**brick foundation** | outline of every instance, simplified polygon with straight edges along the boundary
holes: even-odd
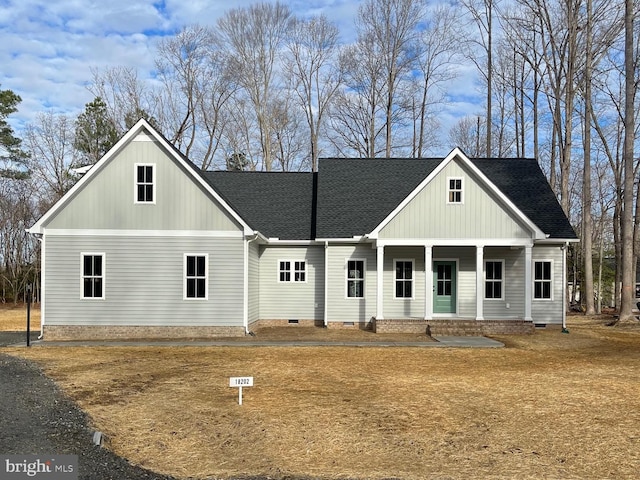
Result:
[[[288,319],[261,319],[249,324],[249,330],[255,330],[260,328],[275,327],[292,327],[290,328],[299,327],[321,327],[324,325],[323,320],[299,319],[292,321]]]
[[[389,319],[379,320],[373,319],[373,330],[377,333],[412,333],[421,334],[425,333],[428,324],[433,336],[474,336],[515,334],[519,335],[534,333],[534,325],[531,321],[517,320],[474,320],[452,319],[434,319],[430,320],[418,319]]]
[[[222,337],[236,337],[245,335],[245,327],[229,326],[108,326],[86,325],[48,325],[44,324],[44,341],[103,340],[155,339],[198,339]]]

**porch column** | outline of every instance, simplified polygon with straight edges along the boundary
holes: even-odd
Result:
[[[426,244],[424,248],[425,266],[425,309],[424,320],[431,320],[433,316],[433,271],[432,250],[432,246]]]
[[[532,321],[532,288],[533,283],[532,270],[532,246],[526,246],[525,249],[525,292],[524,299],[525,303],[524,320],[527,321]]]
[[[484,320],[483,313],[483,307],[484,291],[483,287],[484,279],[484,269],[483,262],[484,254],[483,249],[485,248],[481,245],[476,246],[476,320]]]
[[[384,270],[384,246],[377,246],[377,262],[376,266],[377,282],[376,288],[377,292],[376,297],[376,319],[380,320],[384,319],[383,308],[383,292]]]

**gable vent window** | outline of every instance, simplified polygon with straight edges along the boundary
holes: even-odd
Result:
[[[145,164],[136,164],[136,184],[135,182],[136,189],[136,203],[155,203],[155,165]]]
[[[447,178],[448,186],[448,194],[447,203],[452,204],[463,204],[463,178]]]

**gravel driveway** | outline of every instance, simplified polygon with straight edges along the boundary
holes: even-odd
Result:
[[[174,477],[164,476],[130,464],[124,459],[93,443],[93,432],[88,425],[88,419],[84,412],[62,393],[53,381],[44,375],[36,365],[26,360],[0,353],[0,455],[78,455],[79,480],[175,480]],[[14,332],[0,332],[0,347],[25,342],[25,334]],[[258,476],[237,477],[229,480],[269,480],[269,477]],[[314,480],[310,477],[285,477],[285,480]]]
[[[49,379],[34,365],[28,361],[0,353],[0,455],[51,454],[61,455],[65,454],[78,455],[79,479],[88,480],[149,480],[153,479],[164,480],[173,479],[129,464],[126,460],[92,443],[93,431],[89,429],[86,415],[72,402],[62,394],[53,381]],[[0,340],[7,340],[4,334]]]

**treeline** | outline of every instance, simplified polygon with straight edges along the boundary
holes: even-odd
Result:
[[[613,2],[602,0],[469,0],[432,6],[421,0],[363,0],[352,29],[342,32],[323,15],[300,19],[283,3],[264,3],[228,10],[213,26],[191,25],[157,43],[152,76],[124,65],[93,71],[88,87],[95,98],[76,119],[44,111],[22,136],[29,179],[3,179],[30,186],[32,217],[63,194],[75,180],[69,167],[94,163],[139,117],[145,117],[202,169],[297,171],[316,169],[318,157],[419,157],[446,153],[456,145],[472,157],[537,157],[583,242],[573,253],[573,292],[583,291],[583,301],[604,299],[603,287],[608,265],[622,266],[624,213],[625,151],[632,156],[632,181],[639,166],[623,143],[629,130],[635,144],[638,129],[628,118],[625,66],[632,61],[631,82],[634,95],[638,85],[638,24],[631,23],[632,45],[630,61],[625,54],[625,9],[638,13],[637,1]],[[616,268],[616,292],[620,291],[622,268]],[[460,118],[457,110],[473,112]],[[3,243],[2,258],[8,256]]]

